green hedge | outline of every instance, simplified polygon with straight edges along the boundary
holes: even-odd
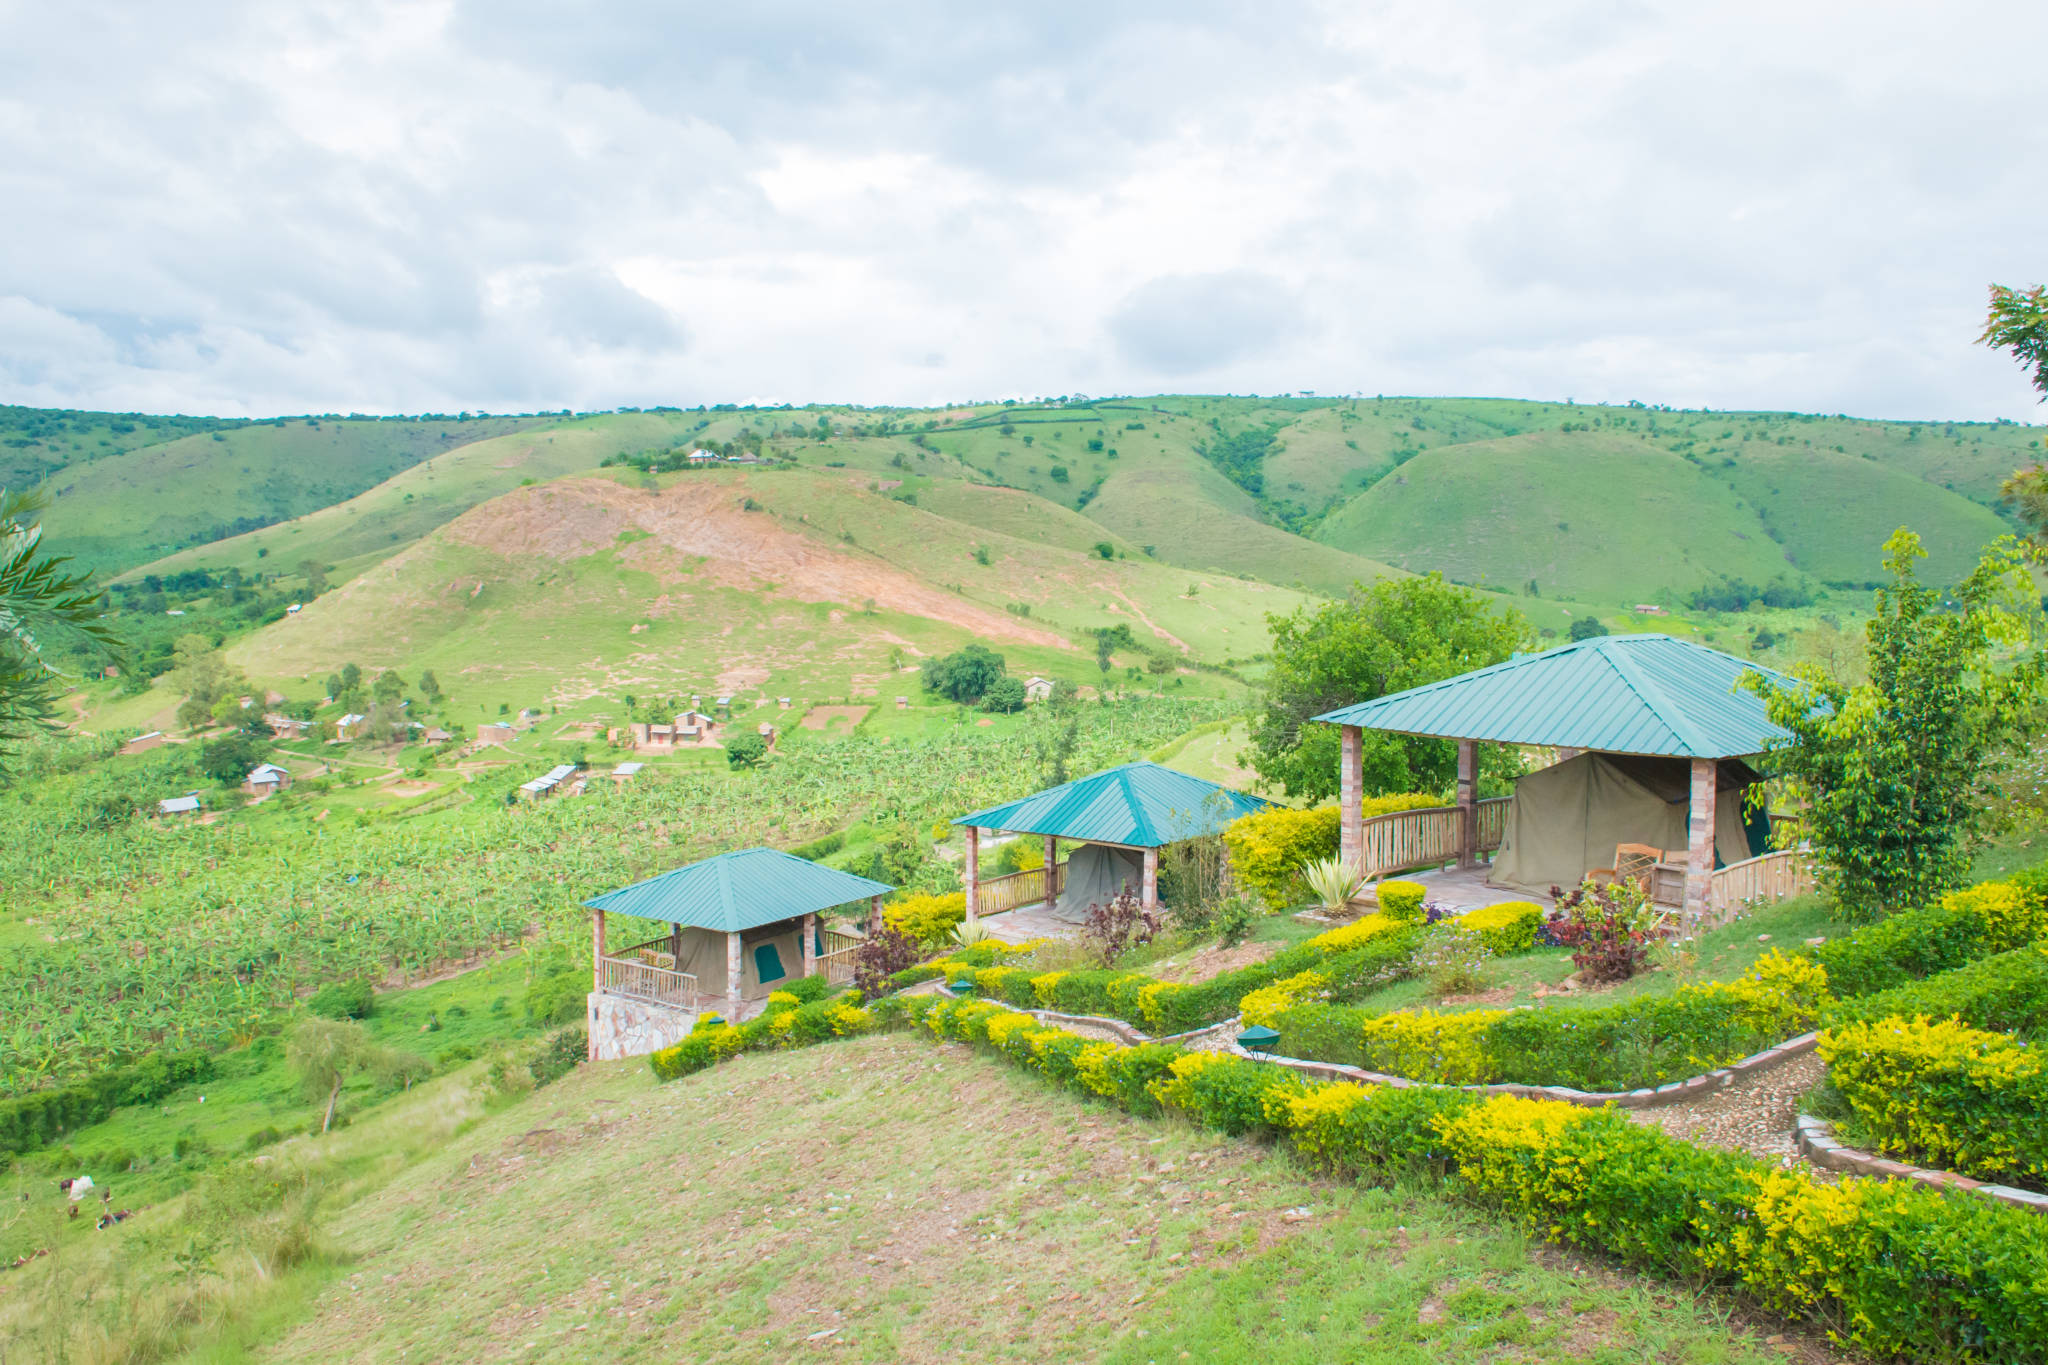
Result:
[[[1744,1154],[1696,1146],[1618,1113],[1513,1097],[1481,1098],[1457,1091],[1306,1083],[1281,1067],[1161,1045],[1127,1049],[1041,1026],[994,1003],[920,999],[911,1014],[929,1032],[987,1047],[1067,1088],[1103,1097],[1138,1115],[1172,1110],[1217,1131],[1280,1136],[1325,1170],[1376,1180],[1431,1178],[1447,1193],[1503,1215],[1538,1236],[1617,1258],[1637,1267],[1741,1293],[1791,1317],[1816,1321],[1866,1353],[1924,1361],[2048,1361],[2048,1224],[2031,1213],[1913,1183],[1851,1179],[1829,1184]]]
[[[649,1065],[659,1080],[668,1081],[700,1071],[742,1052],[805,1046],[835,1038],[884,1031],[899,1026],[908,1015],[906,997],[888,996],[869,1005],[856,1004],[851,996],[800,1004],[786,992],[773,993],[763,1014],[738,1026],[702,1022],[679,1043],[649,1055]]]
[[[2048,947],[2031,945],[1868,996],[1838,1002],[1827,1012],[1830,1024],[1898,1018],[1961,1018],[1979,1029],[2033,1035],[2048,1027]]]
[[[0,1152],[21,1153],[40,1147],[75,1129],[100,1121],[119,1106],[153,1101],[188,1083],[210,1079],[214,1073],[212,1056],[202,1050],[154,1054],[133,1065],[109,1070],[74,1084],[0,1100]]]
[[[2048,899],[2048,867],[2029,869],[2003,882],[1988,882],[1943,897],[1938,904],[1900,913],[1821,946],[1803,950],[1826,969],[1832,994],[1841,999],[1870,995],[1968,965],[1983,958],[2024,946],[2041,936]]]

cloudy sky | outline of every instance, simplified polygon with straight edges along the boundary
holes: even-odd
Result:
[[[1558,2],[1472,0],[1282,5],[1203,0],[693,4],[678,0],[154,4],[0,0],[0,402],[209,413],[548,409],[720,401],[926,403],[986,397],[1176,391],[1487,394],[1928,417],[2047,418],[2012,360],[1974,346],[1988,284],[2048,280],[2048,159],[2034,58],[2048,42],[2048,7],[2037,0]]]

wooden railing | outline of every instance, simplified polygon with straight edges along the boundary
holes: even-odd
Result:
[[[1049,897],[1045,867],[1040,867],[990,878],[980,881],[977,898],[977,916],[982,917],[1008,912],[1021,906],[1042,903]],[[1055,895],[1065,876],[1066,862],[1062,861],[1051,889]]]
[[[1512,799],[1507,797],[1480,799],[1476,804],[1477,844],[1476,852],[1483,853],[1499,850],[1504,840],[1506,816]]]
[[[608,956],[599,959],[599,985],[601,992],[694,1011],[698,1004],[697,980],[694,975],[656,965],[640,957]]]
[[[1716,924],[1728,923],[1744,907],[1779,900],[1811,891],[1815,885],[1810,854],[1803,850],[1792,849],[1768,852],[1727,866],[1711,874],[1708,895],[1708,916]]]
[[[1462,812],[1454,806],[1389,813],[1363,821],[1360,872],[1369,880],[1400,871],[1439,865],[1458,859],[1462,842]]]
[[[861,938],[831,930],[824,930],[823,936],[826,952],[818,959],[817,969],[831,985],[852,981],[854,976],[854,955],[863,942]]]

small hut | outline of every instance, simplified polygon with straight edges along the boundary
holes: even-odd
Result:
[[[1090,905],[1103,903],[1123,889],[1136,889],[1147,909],[1158,905],[1157,877],[1160,848],[1185,840],[1219,833],[1241,815],[1265,809],[1272,803],[1151,762],[1136,762],[1107,770],[1012,802],[964,815],[951,822],[966,829],[966,916],[971,920],[1040,900],[1055,918],[1071,924],[1085,922]],[[985,831],[1041,835],[1045,840],[1045,867],[985,881],[980,878],[980,835]],[[1063,865],[1058,857],[1061,838],[1080,843]]]
[[[858,938],[826,929],[820,913],[863,902],[870,932],[880,925],[881,900],[893,887],[764,847],[718,855],[585,901],[593,912],[594,978],[589,1004],[590,1046],[593,1060],[639,1055],[669,1045],[690,1033],[699,1008],[721,1008],[728,1021],[737,1022],[783,983],[822,972],[831,981],[850,979]],[[667,934],[622,949],[607,942],[607,913],[667,924]]]

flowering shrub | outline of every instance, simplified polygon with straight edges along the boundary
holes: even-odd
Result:
[[[1112,896],[1108,902],[1090,905],[1083,933],[1107,966],[1131,948],[1150,942],[1159,931],[1160,921],[1157,913],[1146,907],[1137,894],[1127,888]]]
[[[1232,871],[1239,883],[1256,892],[1270,909],[1278,910],[1305,903],[1311,897],[1302,872],[1306,865],[1336,856],[1339,852],[1341,813],[1335,805],[1306,810],[1278,807],[1240,817],[1225,830],[1223,838],[1229,850]],[[1410,793],[1365,798],[1362,811],[1366,817],[1404,810],[1430,808],[1443,803],[1434,795]]]
[[[1308,945],[1326,953],[1341,953],[1361,946],[1369,940],[1399,927],[1399,922],[1383,914],[1374,914],[1365,916],[1338,928],[1326,931],[1307,940]]]
[[[915,966],[922,952],[916,941],[900,929],[886,928],[864,940],[855,950],[853,956],[855,988],[868,997],[883,994],[897,975]]]
[[[2048,1028],[2048,945],[2036,944],[1987,958],[1959,968],[1858,999],[1836,1002],[1828,1012],[1829,1021],[1838,1025],[1851,1021],[1922,1016],[1932,1018],[1961,1017],[1975,1026],[1993,1031],[2035,1034]]]
[[[1403,1012],[1367,1017],[1360,1028],[1362,1065],[1367,1069],[1427,1082],[1455,1085],[1475,1084],[1488,1079],[1485,1040],[1490,1027],[1507,1013],[1496,1009],[1455,1013]]]
[[[723,1022],[706,1022],[716,1016],[704,1016],[689,1035],[676,1044],[648,1055],[649,1065],[659,1080],[669,1081],[698,1071],[745,1051],[804,1046],[834,1038],[885,1030],[899,1024],[909,1012],[902,998],[885,998],[863,1008],[844,998],[799,1004],[786,992],[774,992],[761,1015],[738,1026]]]
[[[2038,1050],[2010,1035],[1975,1029],[1955,1019],[1932,1021],[1923,1018],[1851,1023],[1824,1033],[1819,1047],[1832,1083],[1852,1109],[1854,1136],[1890,1156],[1983,1179],[2040,1186],[2048,1175],[2048,1074]]]
[[[952,928],[965,919],[965,890],[945,894],[916,894],[884,907],[883,915],[885,927],[896,930],[928,948],[938,948],[950,942]]]
[[[1486,965],[1492,956],[1484,941],[1452,924],[1440,924],[1426,930],[1412,961],[1412,971],[1427,983],[1431,991],[1439,996],[1480,990],[1486,985]]]
[[[1308,970],[1248,993],[1241,999],[1240,1008],[1244,1024],[1254,1026],[1273,1026],[1283,1013],[1305,1000],[1315,998],[1330,984],[1327,975],[1314,970]]]
[[[1619,882],[1604,886],[1588,881],[1575,891],[1562,895],[1558,906],[1580,930],[1572,958],[1581,978],[1590,985],[1629,979],[1645,968],[1649,954],[1649,907],[1640,889],[1631,883]]]
[[[2048,933],[2048,902],[2044,902],[2041,881],[2024,873],[2008,882],[1985,883],[1944,896],[1938,904],[1894,915],[1810,951],[1827,970],[1834,993],[1843,998],[1870,995],[2020,947]]]
[[[1423,884],[1404,880],[1388,880],[1377,884],[1376,895],[1381,914],[1399,923],[1422,919],[1423,914],[1422,906],[1427,889]]]
[[[1465,932],[1476,935],[1494,955],[1505,956],[1531,951],[1537,945],[1537,934],[1545,916],[1542,908],[1531,902],[1509,902],[1475,909],[1451,921]]]

